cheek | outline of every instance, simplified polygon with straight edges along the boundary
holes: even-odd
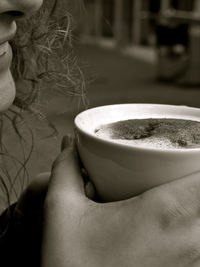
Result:
[[[15,86],[10,70],[8,69],[0,74],[0,112],[4,111],[9,108],[12,104],[15,97],[16,89],[15,91]]]

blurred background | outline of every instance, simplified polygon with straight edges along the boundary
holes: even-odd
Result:
[[[78,63],[83,74],[85,81],[83,85],[87,92],[87,97],[82,99],[67,95],[66,97],[49,89],[42,97],[41,106],[42,110],[50,124],[40,120],[29,114],[27,115],[30,126],[34,133],[34,144],[31,157],[26,166],[28,173],[27,181],[31,181],[39,172],[50,171],[52,163],[60,151],[60,143],[63,136],[67,133],[74,134],[74,127],[73,120],[77,113],[85,109],[101,105],[124,103],[157,103],[194,106],[200,108],[200,0],[84,0],[84,6],[75,8],[75,1],[69,1],[70,5],[69,12],[73,14],[75,24],[74,29],[75,51]],[[20,149],[16,143],[16,138],[9,137],[9,144],[19,158]],[[12,183],[17,192],[19,187],[23,189],[27,183],[17,185],[16,178]]]
[[[68,132],[73,133],[74,129],[73,120],[75,115],[84,109],[102,105],[122,103],[157,103],[194,106],[200,108],[200,0],[84,0],[84,6],[75,5],[76,1],[72,1],[68,11],[72,13],[75,24],[74,29],[75,51],[79,65],[84,75],[87,97],[77,105],[72,102],[72,98],[68,96],[68,100],[61,95],[51,94],[50,96],[46,95],[45,99],[49,98],[49,102],[45,106],[45,113],[50,121],[55,125],[58,132],[55,142],[44,139],[42,142],[46,143],[39,155],[36,160],[42,156],[42,160],[39,164],[39,170],[45,170],[51,165],[43,160],[48,156],[52,161],[59,152],[60,139]]]
[[[80,58],[87,62],[93,70],[97,69],[95,78],[89,89],[91,92],[91,105],[103,104],[98,101],[105,95],[104,101],[109,102],[107,98],[113,98],[112,102],[153,102],[199,106],[200,104],[198,88],[200,84],[200,75],[199,71],[200,63],[200,0],[194,0],[94,0],[85,0],[85,10],[79,21],[77,29],[77,34],[82,44],[80,51]],[[95,94],[101,93],[95,101]],[[119,99],[116,98],[119,93]]]

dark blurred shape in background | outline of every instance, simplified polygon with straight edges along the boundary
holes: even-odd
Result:
[[[199,73],[200,61],[200,0],[109,0],[84,0],[86,11],[83,16],[78,27],[79,36],[82,41],[88,43],[88,42],[120,49],[120,50],[136,54],[141,51],[149,51],[150,56],[154,55],[154,59],[157,65],[157,70],[156,77],[160,80],[176,82],[186,85],[196,85],[200,84],[200,77]]]

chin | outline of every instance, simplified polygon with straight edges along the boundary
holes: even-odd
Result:
[[[8,70],[0,74],[0,112],[6,111],[12,104],[14,100],[16,93],[15,84],[12,77],[10,70],[8,68]]]

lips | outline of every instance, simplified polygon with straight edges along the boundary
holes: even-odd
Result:
[[[8,42],[4,42],[6,43],[0,44],[0,57],[4,56],[7,52],[8,50]]]
[[[12,61],[12,50],[9,44],[9,41],[14,38],[17,29],[15,21],[14,20],[11,24],[5,23],[4,24],[2,20],[1,22],[0,33],[0,73],[4,70],[9,68]]]

